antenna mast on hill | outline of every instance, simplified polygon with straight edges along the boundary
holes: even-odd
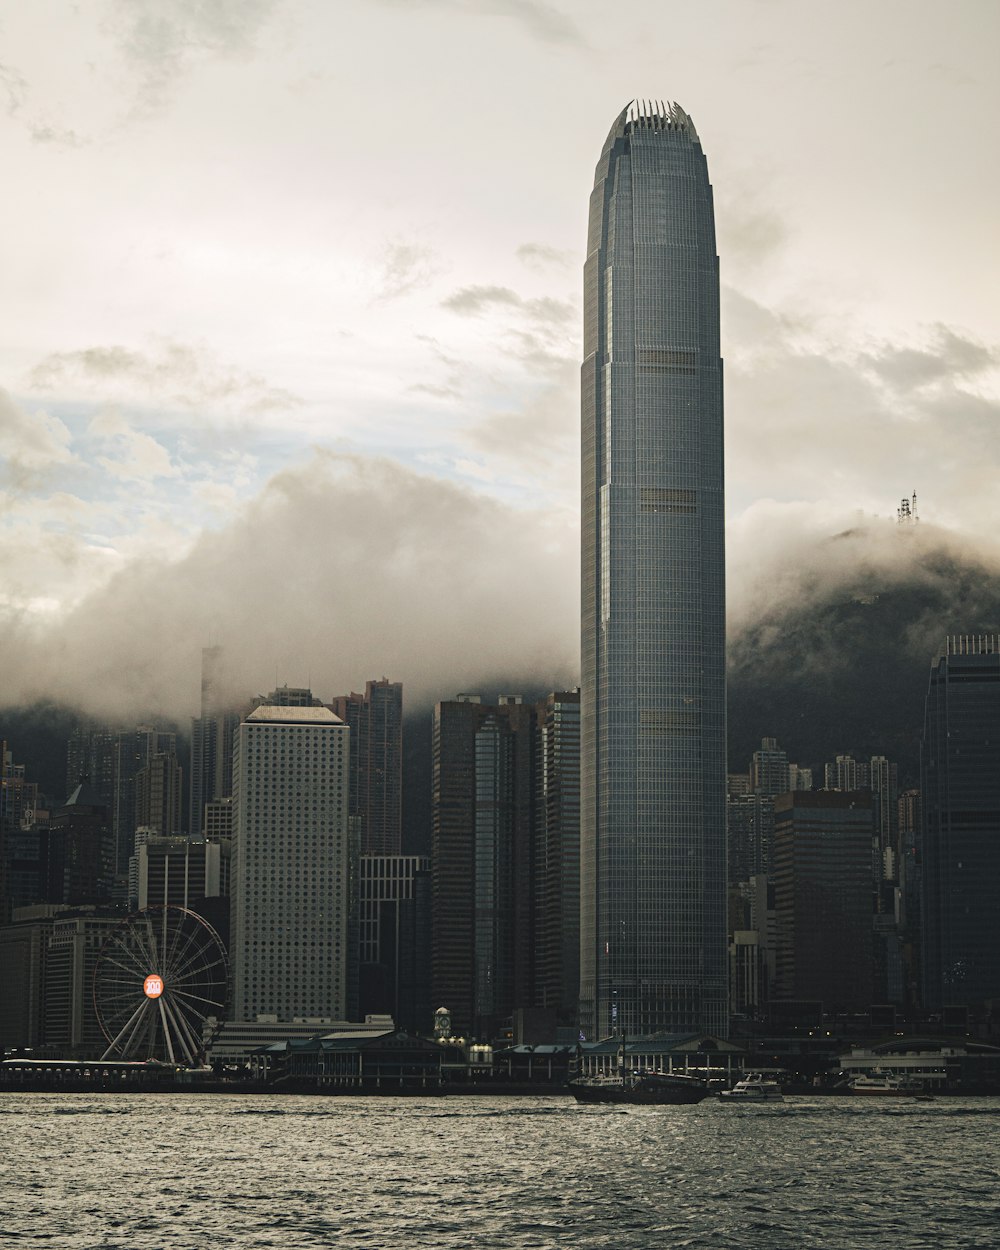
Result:
[[[915,490],[910,499],[903,497],[897,510],[897,523],[900,525],[916,525],[919,521],[919,517],[917,513],[917,496]]]

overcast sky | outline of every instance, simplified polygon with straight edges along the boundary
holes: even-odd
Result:
[[[723,288],[731,602],[735,615],[789,533],[825,533],[861,512],[886,516],[915,488],[924,518],[981,542],[1000,531],[1000,259],[997,236],[1000,7],[994,0],[840,0],[634,0],[626,6],[588,0],[38,0],[0,5],[0,121],[3,157],[0,245],[0,609],[7,702],[49,694],[107,710],[195,712],[200,646],[225,643],[249,685],[311,682],[324,698],[386,673],[423,697],[443,697],[493,671],[552,686],[577,680],[578,376],[587,200],[600,147],[615,116],[632,97],[678,100],[698,126],[715,190]]]

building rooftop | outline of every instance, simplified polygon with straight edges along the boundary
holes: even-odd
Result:
[[[330,725],[342,725],[343,721],[326,707],[320,706],[299,707],[279,706],[271,704],[263,704],[252,711],[246,718],[247,722],[260,723]]]
[[[632,129],[678,129],[687,131],[693,139],[697,140],[698,136],[691,118],[680,105],[675,102],[635,99],[626,108],[627,121]]]

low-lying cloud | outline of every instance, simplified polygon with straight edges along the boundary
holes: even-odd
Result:
[[[521,511],[387,461],[317,452],[308,464],[278,473],[224,530],[203,535],[188,554],[174,562],[162,557],[135,560],[76,608],[46,623],[11,614],[4,623],[5,678],[3,699],[9,706],[54,697],[99,716],[115,718],[153,714],[182,717],[196,712],[201,647],[222,644],[243,696],[278,682],[309,684],[324,699],[384,674],[403,681],[411,710],[498,674],[532,688],[565,686],[577,682],[577,537],[574,525],[542,511]]]

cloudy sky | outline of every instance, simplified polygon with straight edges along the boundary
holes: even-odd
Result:
[[[195,712],[200,647],[226,644],[247,686],[310,682],[324,698],[383,674],[403,679],[416,698],[443,697],[494,672],[551,686],[577,679],[579,281],[593,168],[611,121],[630,97],[676,99],[696,120],[716,192],[727,382],[727,468],[732,610],[737,621],[789,534],[827,533],[862,513],[890,518],[900,497],[917,489],[923,518],[980,544],[1000,529],[1000,252],[997,243],[1000,6],[993,0],[840,0],[632,0],[212,0],[36,0],[0,5],[0,122],[4,168],[0,244],[0,625],[4,654],[3,702],[60,696],[103,712]]]

